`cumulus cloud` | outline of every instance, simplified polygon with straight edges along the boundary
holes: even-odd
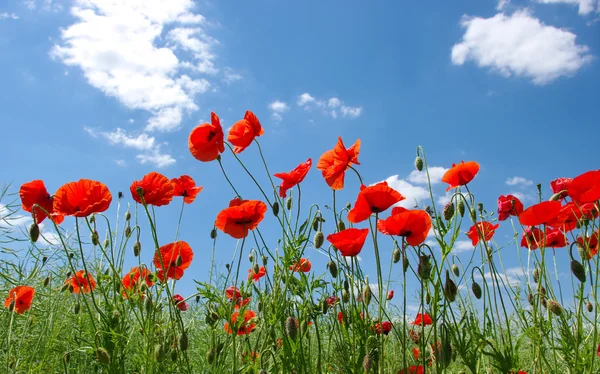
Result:
[[[488,68],[504,76],[516,76],[530,78],[534,84],[546,84],[562,76],[571,76],[592,60],[588,46],[576,44],[576,35],[569,31],[552,26],[546,25],[532,15],[526,10],[521,10],[510,15],[499,13],[492,17],[488,18],[464,16],[461,25],[465,30],[462,41],[452,46],[451,59],[455,65],[462,65],[470,61],[474,62],[480,67]]]
[[[430,197],[428,190],[420,186],[416,186],[405,180],[400,178],[397,174],[389,177],[385,180],[389,186],[402,194],[406,199],[401,201],[397,205],[407,208],[413,208],[417,205],[421,205],[420,202]]]
[[[447,168],[434,166],[434,167],[428,167],[430,180],[431,184],[436,184],[441,183],[443,175],[450,169]],[[409,175],[407,179],[412,183],[419,184],[428,184],[427,173],[424,171],[413,170]]]
[[[532,185],[533,183],[532,181],[522,177],[516,176],[515,177],[509,178],[505,181],[506,185],[513,186],[519,185],[528,186]]]
[[[308,93],[304,93],[300,95],[299,96],[297,100],[297,105],[300,106],[304,107],[308,104],[312,103],[316,101],[317,100]]]
[[[150,163],[160,168],[166,167],[171,165],[175,163],[176,161],[171,155],[163,153],[158,149],[154,149],[148,153],[140,154],[136,155],[136,159],[142,164]]]
[[[271,112],[271,117],[274,121],[279,122],[283,119],[283,113],[288,112],[289,108],[288,104],[284,102],[279,100],[275,100],[268,105],[268,107]]]
[[[362,112],[362,107],[355,107],[344,104],[344,101],[336,97],[332,97],[328,99],[322,99],[324,100],[317,99],[308,93],[300,94],[297,99],[297,105],[308,111],[312,111],[314,109],[319,109],[322,113],[335,119],[339,116],[350,118],[356,118],[360,116]]]
[[[586,15],[596,10],[596,11],[600,12],[600,2],[598,2],[598,6],[597,10],[596,9],[596,0],[536,0],[537,3],[550,4],[570,4],[568,5],[578,6],[578,11],[580,15]]]

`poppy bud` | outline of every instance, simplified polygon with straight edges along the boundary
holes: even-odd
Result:
[[[318,249],[319,248],[321,247],[324,241],[324,235],[321,231],[317,231],[315,235],[313,240],[314,244],[314,247]]]
[[[188,349],[189,345],[189,338],[186,330],[180,335],[179,342],[179,347],[182,352],[184,352]]]
[[[254,254],[252,253],[250,253],[248,257],[249,261],[252,262],[254,261]]]
[[[73,293],[74,292],[74,288],[72,284],[69,284],[68,289],[70,293]]]
[[[285,330],[287,335],[291,340],[295,340],[297,336],[298,328],[298,324],[296,319],[290,316],[286,319],[285,324]]]
[[[423,159],[421,157],[417,156],[414,162],[415,167],[418,171],[422,171],[424,166]]]
[[[268,257],[264,255],[261,256],[262,263],[265,267],[267,265],[268,261]]]
[[[70,354],[71,353],[67,352],[63,355],[63,360],[65,364],[68,364],[70,361]]]
[[[181,266],[183,262],[183,259],[181,255],[178,255],[176,259],[175,263],[177,267]]]
[[[226,264],[225,265],[226,268],[229,272],[230,268],[230,264],[228,263]]]
[[[430,296],[429,291],[426,295],[425,300],[427,304],[430,304],[431,302],[431,294]]]
[[[552,201],[558,201],[562,199],[563,193],[567,192],[564,190],[557,193],[553,194],[549,200]]]
[[[329,305],[327,299],[324,299],[321,304],[322,308],[322,312],[323,314],[327,314],[329,307]]]
[[[74,306],[73,312],[74,314],[78,314],[80,310],[80,303],[77,302]]]
[[[128,225],[125,229],[125,236],[128,238],[131,234],[131,227],[129,226]]]
[[[572,272],[582,284],[586,282],[586,277],[585,270],[583,266],[580,262],[576,260],[572,260],[571,263],[571,270]]]
[[[278,216],[279,210],[280,209],[279,204],[277,201],[275,201],[272,206],[272,211],[274,216]]]
[[[446,297],[450,302],[454,302],[458,291],[458,289],[456,285],[452,279],[450,277],[449,272],[450,271],[446,270],[446,282],[444,288],[444,293]]]
[[[136,241],[133,246],[133,252],[135,257],[138,257],[140,255],[141,249],[141,243],[138,241]]]
[[[429,255],[421,255],[420,257],[419,255],[418,273],[419,277],[423,280],[427,280],[430,278],[431,270],[431,265],[429,261],[430,257]]]
[[[461,198],[458,203],[457,205],[458,211],[461,217],[463,217],[465,213],[465,205],[463,200]]]
[[[138,196],[143,197],[144,193],[143,192],[143,188],[141,186],[137,186],[139,187],[136,187],[136,192]]]
[[[258,274],[260,271],[260,269],[258,263],[255,263],[253,266],[253,270],[254,274]]]
[[[319,220],[315,218],[313,221],[312,225],[313,231],[318,231],[319,229]]]
[[[542,305],[546,308],[547,308],[547,300],[544,296],[541,300]]]
[[[348,202],[345,207],[347,210],[350,210],[352,206],[350,202]]]
[[[291,197],[290,197],[286,199],[286,206],[287,210],[291,210],[293,205],[293,201]]]
[[[332,261],[333,262],[329,262],[328,265],[330,273],[333,278],[337,278],[338,273],[338,269],[336,263]]]
[[[427,214],[432,218],[433,218],[433,211],[431,207],[431,206],[426,205],[424,209]]]
[[[162,344],[156,344],[154,348],[154,357],[157,362],[161,362],[164,360],[165,356],[165,350]]]
[[[258,312],[262,312],[263,308],[263,304],[262,301],[258,301],[257,306],[257,308]]]
[[[483,205],[482,203],[478,203],[477,206],[478,212],[481,214],[483,214]]]
[[[69,287],[70,285],[69,283],[65,283],[61,288],[60,291],[62,292],[66,291]]]
[[[105,248],[108,248],[110,246],[110,242],[108,238],[107,237],[103,243],[103,247]]]
[[[591,313],[593,311],[593,307],[592,303],[588,301],[586,304],[586,307],[587,311]]]
[[[90,224],[91,223],[94,223],[96,219],[95,218],[95,214],[92,214],[89,219]]]
[[[14,309],[15,303],[15,299],[13,298],[10,302],[8,308],[9,312],[12,312]]]
[[[530,293],[529,293],[528,297],[528,301],[532,306],[533,304],[533,295]]]
[[[44,264],[47,262],[48,258],[47,256],[43,256],[42,261],[43,265]]]
[[[457,264],[453,264],[451,268],[453,273],[455,274],[455,276],[459,277],[460,275],[460,270]]]
[[[539,269],[537,268],[535,268],[533,272],[533,278],[535,283],[539,283]]]
[[[403,256],[403,271],[406,273],[409,267],[409,262],[408,258],[404,253]]]
[[[367,353],[364,357],[363,362],[363,368],[366,374],[367,373],[371,370],[371,369],[373,365],[373,361],[372,357],[368,354]]]
[[[171,352],[171,360],[174,362],[176,362],[178,358],[178,351],[175,349],[174,348]]]
[[[477,217],[476,212],[474,208],[471,208],[470,211],[470,216],[471,220],[475,223],[477,221]]]
[[[454,208],[454,204],[451,202],[450,202],[446,204],[443,209],[443,215],[444,219],[448,221],[452,219],[454,215],[455,210]]]
[[[394,296],[394,290],[390,290],[388,293],[387,298],[387,300],[391,300]]]
[[[394,263],[398,263],[401,257],[401,253],[399,248],[396,247],[393,251],[393,261]]]
[[[213,228],[210,233],[210,238],[214,240],[217,236],[217,229],[215,228]]]
[[[344,280],[344,283],[343,284],[344,290],[349,291],[349,284],[348,280]]]
[[[371,288],[370,287],[368,283],[366,283],[363,288],[362,293],[363,300],[366,305],[369,305],[371,300],[372,294]],[[368,282],[368,278],[366,281]]]
[[[350,298],[350,296],[347,290],[342,290],[341,296],[342,302],[346,303],[349,302]]]
[[[40,234],[40,230],[38,225],[36,224],[38,223],[33,222],[30,226],[29,230],[29,234],[30,238],[33,243],[37,242],[38,239]]]
[[[150,297],[148,297],[145,301],[145,305],[147,313],[150,314],[152,310],[153,306],[152,298]]]
[[[482,291],[481,287],[478,283],[474,282],[472,284],[472,291],[474,295],[477,299],[481,299],[482,293]]]
[[[47,287],[50,282],[51,278],[49,276],[45,278],[44,281],[44,287]]]
[[[452,347],[448,338],[446,338],[443,343],[441,349],[442,363],[444,367],[448,367],[452,360],[453,350],[452,352]]]
[[[338,231],[342,231],[346,229],[346,226],[343,220],[340,220],[338,223]]]
[[[539,291],[542,296],[546,296],[546,290],[543,286],[541,287],[540,287]]]
[[[126,210],[125,216],[125,220],[128,221],[131,219],[131,214],[129,210],[127,212]]]
[[[547,300],[547,307],[551,312],[557,316],[560,316],[562,313],[562,308],[558,302],[554,300],[549,300],[551,299]]]
[[[99,347],[96,351],[96,357],[99,362],[103,364],[110,364],[110,356],[108,352],[105,348],[101,347]]]

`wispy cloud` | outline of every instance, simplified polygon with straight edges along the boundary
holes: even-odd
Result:
[[[2,13],[0,13],[0,20],[10,19],[15,20],[19,19],[19,16],[14,13],[10,13],[4,12]]]
[[[288,104],[284,102],[279,100],[275,100],[268,105],[269,110],[271,111],[271,118],[277,122],[281,121],[283,118],[283,113],[288,112],[289,108]]]
[[[525,186],[529,186],[533,184],[533,181],[527,179],[523,177],[515,176],[516,177],[509,178],[505,181],[506,185],[513,186],[521,185]]]
[[[299,95],[296,102],[298,106],[302,107],[304,110],[311,111],[314,109],[321,111],[322,113],[335,119],[339,116],[350,118],[358,118],[362,113],[362,107],[358,106],[350,106],[340,99],[336,97],[332,97],[328,99],[317,99],[309,93],[304,93]]]
[[[600,13],[600,1],[597,5],[595,0],[536,0],[537,3],[550,4],[566,4],[578,7],[578,11],[580,15],[586,15],[595,11]]]

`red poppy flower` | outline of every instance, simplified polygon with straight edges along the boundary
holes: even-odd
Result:
[[[197,160],[204,162],[209,162],[215,160],[219,155],[219,154],[224,152],[224,135],[219,118],[214,112],[211,112],[211,124],[207,123],[201,124],[192,130],[188,139],[188,146],[191,153]]]
[[[433,321],[431,317],[426,313],[424,314],[418,313],[416,316],[415,320],[411,323],[414,325],[425,325],[425,326],[434,324],[433,323]]]
[[[420,349],[415,347],[412,350],[413,355],[414,359],[418,361],[420,357]]]
[[[9,291],[9,295],[5,300],[5,307],[10,308],[12,303],[15,313],[22,314],[31,308],[32,302],[35,295],[35,289],[29,286],[16,286]]]
[[[326,301],[329,306],[333,306],[337,303],[339,303],[340,299],[339,297],[335,296],[331,296],[327,298]]]
[[[196,186],[195,182],[189,175],[183,175],[178,178],[171,179],[171,183],[173,187],[173,196],[182,196],[185,203],[190,204],[195,200],[197,194],[204,188],[200,186]]]
[[[107,187],[100,182],[86,179],[82,179],[76,182],[72,182],[64,185],[59,188],[54,196],[54,211],[65,216],[86,217],[92,214],[102,212],[108,209],[112,200],[112,196]]]
[[[562,248],[568,245],[565,235],[561,230],[557,229],[547,228],[546,231],[546,237],[545,248]]]
[[[547,224],[550,226],[558,228],[566,232],[574,230],[583,219],[592,220],[598,216],[598,212],[595,203],[587,203],[580,205],[574,202],[569,202],[562,207],[560,212],[556,218]]]
[[[181,295],[177,294],[173,295],[173,302],[177,308],[181,311],[187,311],[189,308],[189,304],[185,302],[183,297]]]
[[[276,177],[282,179],[279,192],[281,197],[284,198],[287,196],[287,190],[297,185],[303,181],[306,176],[312,165],[312,160],[309,158],[306,162],[299,165],[289,173],[278,173],[273,175]]]
[[[342,311],[338,312],[337,318],[341,325],[342,323],[343,325],[343,321],[344,317],[342,312],[340,312]]]
[[[65,284],[66,283],[71,285],[75,294],[84,293],[89,293],[96,288],[96,282],[92,275],[89,273],[86,274],[84,270],[79,270],[70,278],[66,280]]]
[[[240,291],[237,287],[231,286],[225,291],[225,293],[227,298],[230,299],[237,298],[241,298],[242,296]]]
[[[579,247],[583,249],[586,255],[588,260],[590,259],[598,253],[599,245],[600,230],[593,234],[589,237],[581,237],[577,238],[577,242]]]
[[[264,266],[261,266],[259,269],[258,273],[255,273],[253,269],[252,268],[248,270],[248,279],[253,279],[254,282],[261,280],[259,279],[266,275],[266,270]]]
[[[140,190],[145,202],[147,205],[162,206],[170,203],[174,194],[174,189],[170,180],[162,174],[155,172],[150,172],[138,181],[134,181],[130,187],[130,191],[134,200],[138,203],[142,204],[143,203],[138,192],[138,188]]]
[[[122,278],[122,284],[125,290],[130,291],[135,291],[138,286],[143,282],[150,288],[154,283],[152,279],[152,274],[147,268],[143,267],[134,267]]]
[[[496,230],[499,226],[499,224],[493,225],[492,223],[485,221],[479,222],[471,227],[467,235],[471,240],[473,246],[476,246],[480,239],[480,237],[487,241],[491,240]]]
[[[542,230],[536,227],[527,227],[523,233],[521,243],[520,242],[521,247],[527,248],[531,250],[534,250],[540,247],[543,247],[544,245],[545,236]]]
[[[255,312],[251,310],[246,310],[243,315],[244,321],[240,323],[237,329],[237,335],[243,335],[250,334],[256,327],[254,320],[256,316]],[[234,326],[237,324],[237,319],[239,315],[239,312],[234,312],[231,317],[231,322]],[[232,334],[233,331],[229,323],[230,322],[226,322],[224,328],[227,333]]]
[[[524,207],[520,200],[516,197],[512,195],[501,195],[498,199],[498,220],[502,221],[506,220],[510,216],[519,216],[523,211]]]
[[[398,374],[423,374],[424,372],[424,368],[422,365],[416,366],[414,365],[399,371]]]
[[[394,290],[390,290],[388,293],[387,298],[387,300],[389,300],[393,299],[394,295]]]
[[[58,224],[62,223],[64,216],[54,213],[54,199],[47,191],[43,181],[39,180],[35,180],[23,184],[20,188],[19,193],[22,203],[22,209],[27,212],[34,213],[36,223],[40,223],[47,217],[46,212],[51,215],[52,219]],[[43,209],[38,208],[33,211],[36,204]]]
[[[184,272],[190,265],[194,256],[192,249],[186,241],[178,241],[160,247],[155,253],[153,260],[155,267],[159,269],[157,275],[160,280],[164,282],[165,280],[165,273],[167,278],[179,280],[184,274]]]
[[[431,228],[431,219],[427,212],[420,210],[410,210],[400,207],[395,207],[392,211],[392,215],[384,220],[379,220],[377,225],[380,232],[387,235],[393,235],[405,237],[407,243],[412,246],[418,246],[424,242]]]
[[[567,190],[569,186],[573,179],[571,178],[559,178],[550,182],[550,187],[553,194],[560,194],[558,198],[562,199],[568,196],[568,192]]]
[[[479,164],[474,161],[465,162],[463,161],[459,164],[453,164],[451,168],[444,174],[442,178],[442,182],[450,184],[446,191],[448,191],[459,186],[465,185],[472,181],[478,172],[480,168]]]
[[[568,186],[567,189],[568,196],[580,204],[595,202],[600,200],[600,170],[595,170],[593,171],[589,171],[574,178]]]
[[[344,186],[344,178],[346,170],[354,164],[360,164],[358,161],[358,157],[360,150],[360,140],[357,140],[351,148],[346,149],[341,137],[338,137],[338,142],[333,150],[329,150],[322,155],[318,161],[317,168],[322,171],[323,176],[330,187],[335,190],[341,190]]]
[[[266,204],[261,201],[255,200],[242,200],[237,198],[230,201],[229,207],[221,211],[218,215],[215,222],[215,226],[224,232],[237,239],[241,239],[247,236],[249,230],[254,230],[263,219],[267,208]]]
[[[245,150],[252,142],[256,137],[264,134],[264,130],[261,125],[257,117],[250,111],[246,111],[244,118],[234,124],[230,130],[227,138],[230,143],[235,146],[234,153],[238,154]]]
[[[336,248],[340,251],[342,255],[348,257],[348,256],[353,257],[358,255],[362,249],[370,229],[364,229],[350,228],[327,236],[327,240]]]
[[[312,266],[310,261],[306,258],[302,258],[294,264],[288,268],[294,272],[302,272],[306,273],[310,271]]]
[[[406,199],[399,192],[388,186],[387,182],[384,181],[368,187],[362,185],[356,202],[353,207],[348,213],[348,220],[353,223],[359,223],[369,218],[374,213],[380,213],[386,210],[393,205],[400,201]]]
[[[387,321],[382,322],[384,323],[376,323],[372,328],[372,330],[374,330],[376,334],[379,334],[384,333],[382,334],[388,335],[390,331],[391,331],[393,326],[391,322]]]
[[[561,210],[562,206],[560,201],[545,201],[531,206],[522,212],[519,218],[520,223],[525,226],[535,226],[539,225],[546,224],[552,221],[557,217]]]

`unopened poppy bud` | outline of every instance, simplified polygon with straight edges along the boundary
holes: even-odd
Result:
[[[588,301],[586,304],[586,307],[587,311],[591,313],[593,311],[593,307],[592,303]]]
[[[95,214],[92,214],[89,219],[90,224],[91,223],[94,223],[96,219],[95,218]]]
[[[471,289],[474,295],[477,299],[481,299],[482,295],[482,291],[481,287],[478,283],[474,282],[473,281]]]
[[[264,255],[261,256],[262,263],[265,267],[268,263],[268,257]]]
[[[62,292],[66,291],[69,287],[70,285],[67,283],[63,285],[60,290]]]
[[[444,219],[448,221],[452,219],[454,215],[455,210],[454,205],[452,202],[450,202],[446,204],[443,209],[443,215]]]
[[[373,360],[371,356],[372,355],[367,354],[364,356],[363,363],[363,368],[366,374],[367,373],[371,370],[371,369],[373,366]]]
[[[258,312],[262,312],[263,308],[263,304],[262,301],[258,301],[257,306],[257,308]]]
[[[401,257],[401,253],[400,249],[396,247],[393,251],[393,261],[394,263],[398,263]]]
[[[210,233],[210,238],[214,240],[217,236],[217,229],[215,228],[213,228]]]
[[[338,223],[338,231],[342,231],[346,229],[346,226],[343,220],[340,220]]]
[[[329,307],[329,305],[327,299],[325,299],[321,302],[322,312],[323,314],[327,314]]]
[[[260,268],[258,264],[259,263],[255,263],[253,266],[253,270],[254,274],[258,274],[260,272]]]
[[[200,302],[200,295],[196,295],[195,298],[195,302],[198,303]]]
[[[346,303],[349,302],[350,298],[350,296],[347,290],[342,290],[341,296],[342,302]]]
[[[44,264],[47,262],[48,258],[47,256],[43,256],[42,261],[43,265]]]
[[[129,221],[131,218],[131,213],[128,209],[128,211],[126,211],[125,216],[124,215],[126,221]]]
[[[141,243],[138,241],[136,241],[133,246],[133,252],[135,257],[138,257],[140,255],[141,249]]]
[[[276,201],[275,201],[272,206],[272,212],[274,216],[278,216],[280,207],[278,202]]]
[[[315,234],[313,241],[314,245],[314,246],[317,250],[319,248],[323,245],[324,239],[324,235],[321,231],[317,231]]]
[[[178,351],[176,349],[172,349],[171,352],[171,360],[174,362],[176,362],[178,358]]]
[[[576,260],[572,260],[571,263],[571,270],[572,272],[582,284],[586,282],[586,277],[585,270],[583,266],[580,262]]]
[[[533,278],[535,283],[539,283],[539,277],[540,273],[538,268],[535,268],[533,272]]]
[[[409,267],[409,262],[408,258],[404,253],[403,255],[403,269],[404,273],[406,273]]]
[[[369,305],[371,300],[372,294],[371,288],[370,287],[368,283],[367,283],[366,283],[363,288],[362,293],[363,300],[366,305]],[[368,278],[367,281],[368,282]]]
[[[220,318],[219,314],[217,312],[213,311],[209,314],[211,320],[213,323],[217,322]]]
[[[420,255],[419,257],[418,272],[419,277],[423,280],[428,280],[430,277],[431,271],[430,256],[428,255]]]
[[[562,308],[558,302],[554,300],[549,300],[551,299],[547,300],[547,307],[551,312],[557,316],[560,316],[562,313]]]
[[[145,301],[146,312],[149,314],[150,313],[151,313],[153,306],[152,298],[150,297],[148,297]]]
[[[161,362],[164,360],[165,356],[165,350],[163,345],[161,344],[156,344],[154,348],[154,357],[157,362]]]
[[[329,270],[331,275],[333,278],[337,278],[338,273],[338,269],[336,263],[332,261],[328,263]]]
[[[459,277],[460,275],[460,270],[457,264],[453,264],[451,268],[453,273],[454,273],[456,277]]]
[[[226,268],[229,272],[230,268],[230,264],[228,263],[226,264],[225,265]]]
[[[540,287],[539,291],[542,296],[546,296],[546,291],[545,287],[541,286],[543,287]]]
[[[110,356],[108,352],[105,348],[101,347],[99,347],[96,351],[96,357],[99,362],[103,364],[110,364],[111,358],[110,360]]]
[[[319,220],[315,218],[313,221],[312,225],[313,231],[318,231],[319,229]]]
[[[541,302],[543,306],[543,307],[547,308],[547,300],[544,296],[541,300]]]
[[[15,304],[15,299],[13,298],[10,302],[8,308],[9,312],[12,312],[14,310]]]
[[[471,208],[470,211],[470,216],[471,220],[475,223],[477,220],[477,216],[476,212],[474,208]]]
[[[347,210],[350,210],[352,206],[350,202],[348,202],[345,207]]]
[[[483,214],[483,203],[478,203],[477,206],[478,212],[481,214]]]
[[[417,156],[414,162],[415,167],[418,171],[422,171],[423,169],[424,163],[422,158],[418,156]]]
[[[69,284],[68,289],[70,293],[73,293],[74,292],[74,288],[72,284]]]
[[[127,226],[125,229],[125,235],[128,239],[129,236],[130,238],[131,232],[132,231],[130,226]]]
[[[74,314],[78,314],[80,310],[80,304],[78,303],[77,302],[74,306],[73,312]]]
[[[36,225],[38,224],[34,222],[30,225],[29,230],[29,236],[31,240],[33,243],[37,242],[38,239],[40,234],[40,230],[38,225]]]
[[[452,360],[453,353],[451,343],[450,345],[450,341],[447,337],[443,342],[441,349],[442,363],[444,367],[448,367]]]
[[[290,197],[289,196],[286,200],[286,206],[287,210],[291,210],[293,205],[293,199]]]
[[[285,330],[287,335],[291,340],[295,340],[297,336],[298,330],[298,324],[296,319],[290,316],[286,319],[285,324]]]
[[[394,290],[390,290],[388,293],[387,298],[385,299],[389,300],[393,299],[394,295]]]
[[[427,304],[430,304],[431,302],[431,294],[430,296],[429,291],[426,295],[425,300]]]
[[[183,262],[183,259],[181,255],[178,255],[176,259],[175,263],[177,267],[181,266]]]
[[[136,192],[138,196],[143,197],[144,193],[143,188],[141,186],[137,186],[139,187],[136,187]]]
[[[465,213],[465,205],[463,200],[461,198],[458,203],[457,205],[458,211],[461,217],[463,217]]]
[[[216,351],[213,349],[211,349],[206,352],[206,359],[209,364],[212,364],[214,361],[216,357]]]
[[[179,347],[182,352],[184,352],[188,349],[189,345],[189,339],[187,331],[185,331],[180,335],[179,340]]]
[[[446,282],[444,288],[444,293],[446,297],[450,302],[454,302],[458,291],[458,289],[456,285],[452,279],[451,279],[449,274],[450,274],[448,270],[446,270]]]
[[[103,245],[104,248],[108,248],[110,246],[110,242],[108,238],[104,240]]]
[[[63,355],[63,360],[65,364],[68,364],[70,361],[70,354],[71,353],[67,352]]]
[[[249,261],[249,262],[253,262],[254,260],[254,254],[252,253],[250,253],[248,257]]]
[[[533,295],[530,293],[529,293],[528,297],[528,301],[532,306],[533,304]]]
[[[50,282],[51,278],[49,276],[45,278],[44,281],[44,287],[47,287]]]

